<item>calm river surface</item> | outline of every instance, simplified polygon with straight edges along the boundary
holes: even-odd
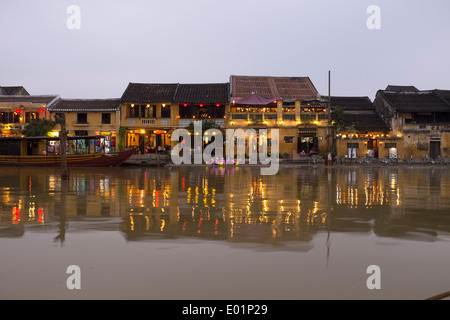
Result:
[[[258,167],[208,168],[204,167],[72,169],[69,183],[61,183],[59,169],[33,168],[0,168],[0,299],[291,299],[424,299],[450,290],[450,170],[445,168],[369,167],[305,167],[282,167],[276,176],[260,176]],[[78,265],[81,271],[81,290],[69,290],[66,285],[69,265]],[[372,265],[379,265],[381,289],[369,290],[366,284],[368,277],[367,268]]]

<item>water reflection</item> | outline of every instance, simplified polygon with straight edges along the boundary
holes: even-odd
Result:
[[[58,169],[9,168],[0,172],[0,237],[21,237],[27,232],[53,232],[55,242],[62,244],[67,240],[67,231],[120,231],[128,241],[147,240],[158,238],[189,237],[220,240],[232,243],[261,243],[274,244],[298,242],[311,242],[319,232],[345,232],[372,233],[381,237],[392,237],[428,241],[435,241],[443,234],[450,233],[450,184],[447,171],[442,168],[429,168],[425,170],[414,168],[357,168],[315,168],[311,167],[281,168],[278,174],[273,176],[260,176],[258,168],[245,167],[227,168],[133,168],[73,169],[69,183],[61,182]]]

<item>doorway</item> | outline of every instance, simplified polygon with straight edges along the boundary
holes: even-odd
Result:
[[[303,152],[307,154],[311,152],[312,151],[318,152],[318,139],[317,137],[309,136],[299,136],[298,139],[298,145],[297,149],[298,153],[302,153]]]
[[[439,141],[430,141],[430,156],[432,159],[436,159],[437,157],[441,155],[441,142]]]

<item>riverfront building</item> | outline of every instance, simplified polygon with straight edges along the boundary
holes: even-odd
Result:
[[[187,127],[196,120],[207,120],[212,121],[219,127],[224,128],[225,113],[229,103],[229,83],[197,84],[181,84],[177,83],[169,84],[130,83],[123,94],[121,101],[121,140],[124,147],[139,147],[142,153],[159,151],[166,152],[172,147],[171,134],[175,129]]]
[[[450,90],[430,90],[422,91],[412,86],[389,86],[384,90],[379,90],[376,95],[374,102],[376,109],[386,120],[392,128],[392,135],[402,138],[404,145],[400,152],[401,156],[405,158],[412,156],[420,159],[427,155],[434,159],[440,156],[450,157]]]
[[[340,120],[334,120],[333,124],[336,129],[335,151],[339,157],[345,156],[349,158],[362,158],[370,154],[375,157],[382,158],[387,157],[394,152],[393,148],[397,148],[402,143],[400,138],[391,135],[389,126],[375,110],[375,106],[367,96],[359,97],[345,97],[331,96],[331,104],[333,112],[337,112],[338,108],[342,109],[341,114],[342,116],[341,123],[336,122]]]
[[[48,109],[59,99],[59,95],[10,95],[0,94],[0,137],[18,137],[22,136],[22,131],[31,121],[39,119],[49,119],[50,115]],[[18,89],[17,93],[24,93],[24,89]],[[1,91],[5,92],[5,87],[1,87]]]
[[[315,152],[326,152],[327,146],[328,107],[325,100],[321,98],[309,77],[278,77],[256,76],[240,76],[232,75],[230,79],[231,91],[230,111],[226,127],[236,128],[271,129],[279,129],[279,152],[290,157],[298,156],[302,151],[306,153]]]
[[[104,137],[105,152],[138,146],[140,153],[168,153],[178,142],[171,142],[173,130],[184,128],[192,130],[194,122],[198,120],[208,121],[208,126],[220,129],[223,133],[227,129],[254,129],[256,142],[253,146],[257,149],[263,138],[268,138],[268,152],[277,143],[280,157],[296,159],[316,154],[325,154],[329,149],[339,157],[361,158],[370,153],[379,158],[395,156],[406,159],[412,155],[419,159],[428,156],[432,158],[450,156],[450,90],[430,90],[422,91],[413,86],[387,86],[385,90],[379,90],[373,102],[366,96],[330,97],[320,95],[309,77],[287,77],[230,75],[229,82],[188,84],[176,83],[129,83],[119,99],[64,99],[57,95],[30,95],[24,87],[0,87],[0,137],[21,137],[24,127],[34,120],[43,119],[53,120],[56,113],[65,113],[68,136]],[[342,115],[339,124],[335,118],[330,124],[329,115],[342,108]],[[279,141],[271,138],[271,129],[279,129]],[[57,125],[50,136],[58,136],[60,129]],[[259,137],[262,128],[267,130],[267,137]],[[247,136],[245,143],[247,154],[250,144]],[[203,148],[212,140],[203,141]]]
[[[104,140],[100,145],[105,146],[105,152],[115,151],[116,147],[116,139],[118,131],[120,127],[120,99],[60,99],[48,108],[52,121],[57,113],[64,113],[66,121],[66,129],[68,132],[68,136],[102,136]],[[54,136],[59,136],[60,127],[57,124],[52,134]],[[83,148],[88,148],[88,145]]]

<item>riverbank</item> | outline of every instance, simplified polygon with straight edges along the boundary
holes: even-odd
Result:
[[[180,164],[182,165],[174,164],[172,161],[168,160],[166,156],[161,156],[158,158],[155,154],[147,155],[137,155],[135,154],[122,165],[123,166],[159,167],[174,167],[178,166],[191,167],[241,167],[270,167],[270,164],[264,165],[259,163],[253,164],[248,163],[248,159],[243,163],[237,165],[225,164],[221,165],[195,164]],[[379,163],[375,164],[359,163],[358,162],[341,164],[334,163],[331,165],[325,165],[325,163],[310,163],[310,158],[305,159],[279,159],[279,166],[284,167],[308,166],[317,167],[321,166],[332,167],[397,167],[401,166],[431,168],[429,167],[438,168],[445,168],[448,166],[433,164],[435,165],[424,165],[421,163],[413,163],[401,162],[397,164],[389,164]]]

